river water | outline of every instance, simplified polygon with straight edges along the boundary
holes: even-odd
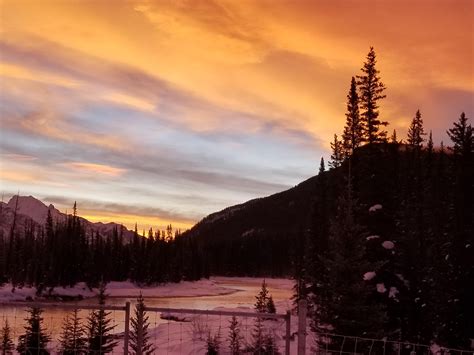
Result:
[[[216,278],[215,282],[224,287],[235,290],[234,292],[225,295],[207,296],[173,297],[146,297],[145,302],[148,307],[178,308],[211,310],[217,308],[238,308],[242,311],[247,311],[252,308],[255,302],[255,297],[261,289],[261,279],[241,278]],[[292,294],[291,283],[287,280],[277,280],[267,279],[267,286],[277,306],[278,313],[283,313],[292,307],[290,299]],[[5,319],[7,319],[12,330],[12,337],[16,340],[24,331],[24,319],[27,315],[23,306],[0,307],[0,319],[2,327]],[[57,340],[64,318],[72,311],[60,308],[45,308],[43,314],[44,324],[47,331],[53,338]],[[124,328],[124,311],[111,311],[109,317],[115,327],[114,332],[122,332]],[[132,315],[135,297],[114,297],[107,299],[107,305],[123,306],[128,300],[132,305]],[[149,316],[152,327],[168,321],[160,319],[160,313],[151,313]],[[95,304],[97,300],[93,298],[77,302],[78,306],[86,304]],[[84,310],[79,312],[84,322],[90,312]]]

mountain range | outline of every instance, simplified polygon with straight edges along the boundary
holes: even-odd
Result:
[[[12,226],[16,208],[16,229],[21,233],[26,225],[31,224],[37,227],[45,225],[49,210],[54,223],[67,219],[67,214],[60,211],[51,204],[48,206],[38,199],[32,196],[21,196],[15,195],[6,203],[0,201],[0,232],[4,235],[8,235]],[[78,217],[88,232],[96,232],[103,236],[109,236],[116,227],[118,231],[122,228],[124,240],[132,240],[133,232],[127,229],[122,225],[114,222],[106,223],[99,222],[93,223],[84,218]]]

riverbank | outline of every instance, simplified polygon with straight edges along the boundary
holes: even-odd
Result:
[[[239,277],[214,277],[195,281],[184,281],[177,283],[171,283],[148,286],[137,285],[129,281],[118,282],[114,281],[107,284],[107,288],[106,292],[109,298],[136,298],[140,293],[146,298],[194,297],[226,295],[232,294],[241,290],[241,285],[260,285],[263,279],[261,278]],[[0,287],[0,301],[54,300],[59,301],[79,300],[96,297],[99,291],[95,288],[91,289],[84,283],[79,283],[72,287],[58,287],[43,290],[39,295],[36,288],[26,286],[13,288],[11,284],[6,284]],[[267,283],[272,286],[284,289],[291,289],[292,285],[292,281],[287,279],[267,279]]]
[[[140,286],[128,281],[120,282],[112,282],[108,283],[106,292],[110,298],[123,297],[136,297],[141,293],[145,298],[150,297],[194,297],[216,295],[224,295],[236,292],[237,290],[218,285],[214,280],[201,280],[192,282],[186,281],[178,283],[174,283],[150,286]],[[39,300],[78,300],[95,297],[99,292],[96,288],[91,289],[84,283],[79,283],[72,287],[56,287],[52,289],[45,289],[41,294],[37,294],[37,289],[33,287],[19,287],[13,288],[10,283],[0,287],[0,301],[16,301]]]

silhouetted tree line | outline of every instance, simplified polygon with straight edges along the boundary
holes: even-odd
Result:
[[[146,284],[166,282],[177,282],[181,280],[195,280],[208,276],[202,252],[194,240],[183,236],[179,231],[174,232],[170,224],[165,231],[154,232],[150,229],[147,237],[141,236],[135,231],[131,240],[124,241],[123,228],[115,228],[109,236],[103,236],[96,232],[87,232],[77,215],[75,205],[74,212],[63,220],[54,222],[49,211],[44,228],[32,222],[26,224],[21,234],[13,226],[8,237],[0,236],[0,284],[10,282],[14,288],[26,285],[36,286],[39,293],[56,286],[72,286],[79,282],[85,282],[91,287],[95,287],[102,281],[112,281],[130,280],[134,282]]]
[[[352,78],[347,101],[346,125],[340,140],[336,135],[331,146],[333,151],[329,171],[325,170],[323,161],[316,183],[316,188],[309,226],[304,236],[299,241],[301,245],[293,263],[296,276],[295,299],[305,298],[310,301],[314,331],[371,338],[395,340],[426,344],[435,341],[442,346],[469,349],[474,335],[474,209],[473,203],[474,179],[474,140],[472,128],[464,112],[447,132],[452,144],[447,150],[442,143],[436,150],[430,133],[427,140],[421,112],[417,111],[410,125],[406,142],[398,141],[395,130],[390,140],[385,129],[387,123],[379,119],[378,101],[384,98],[385,89],[376,66],[375,51],[371,48],[358,79]],[[401,349],[401,353],[413,351],[413,349]]]

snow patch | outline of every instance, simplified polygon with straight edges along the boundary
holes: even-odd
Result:
[[[177,322],[191,322],[191,318],[188,316],[184,316],[181,314],[177,314],[169,312],[163,312],[162,314],[161,312],[160,318],[165,320],[169,320]]]
[[[384,284],[385,283],[378,283],[376,286],[377,292],[381,293],[385,293],[387,290]]]
[[[244,237],[249,237],[254,236],[263,231],[263,229],[258,229],[252,228],[242,233],[241,237],[246,238]]]
[[[399,293],[398,289],[395,287],[390,287],[389,292],[388,298],[392,298],[396,299],[397,298],[397,294]]]
[[[43,290],[42,294],[38,296],[36,288],[27,286],[17,288],[13,288],[10,283],[0,287],[0,301],[18,301],[33,300],[39,298],[43,298],[54,297],[58,299],[65,298],[87,298],[96,296],[97,292],[89,289],[84,282],[80,282],[73,287],[55,287],[51,289],[47,288]]]
[[[396,275],[404,284],[404,285],[408,287],[409,286],[409,282],[406,280],[402,274],[396,274]]]
[[[440,355],[445,353],[445,349],[437,344],[435,343],[433,343],[430,347],[431,354],[434,355]]]
[[[61,215],[60,211],[58,210],[51,204],[47,206],[41,201],[37,199],[32,196],[20,196],[16,195],[11,198],[7,204],[7,206],[14,211],[17,207],[17,213],[22,214],[29,217],[39,224],[44,224],[46,220],[49,209],[51,213],[52,218],[56,221],[60,219]]]
[[[387,241],[387,240],[382,243],[383,248],[387,249],[389,250],[394,248],[395,246],[395,244],[391,241]]]
[[[373,271],[369,271],[371,272],[366,272],[363,276],[363,280],[368,281],[373,279],[376,275],[377,274]]]
[[[372,236],[369,236],[365,239],[367,240],[371,240],[378,239],[381,237],[377,235],[370,235]]]
[[[0,301],[23,301],[27,299],[34,299],[36,293],[36,289],[27,287],[18,288],[14,288],[9,284],[0,287]]]
[[[376,204],[374,205],[369,208],[369,212],[377,212],[375,211],[380,210],[382,209],[382,205],[380,204]]]
[[[204,224],[214,223],[215,222],[222,219],[223,220],[227,219],[240,210],[246,206],[243,205],[248,205],[251,203],[253,203],[259,199],[255,199],[253,200],[247,201],[246,203],[228,207],[223,210],[209,215],[200,221],[199,223]]]
[[[221,295],[233,293],[237,290],[232,288],[224,287],[212,280],[202,279],[198,281],[184,281],[177,283],[173,283],[150,286],[140,286],[128,281],[124,282],[110,282],[107,286],[106,292],[111,297],[137,297],[141,292],[144,297],[161,297],[198,296]]]

